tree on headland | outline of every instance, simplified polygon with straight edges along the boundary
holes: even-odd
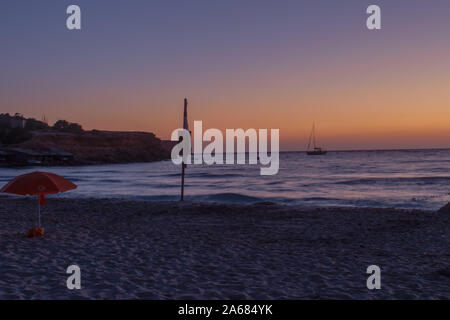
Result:
[[[0,144],[16,144],[24,142],[32,138],[32,131],[46,131],[50,130],[61,132],[73,133],[77,134],[85,132],[84,131],[81,125],[77,123],[72,123],[65,120],[58,120],[51,128],[47,123],[31,118],[25,118],[22,114],[18,113],[11,115],[8,113],[2,113],[0,116]]]
[[[30,131],[45,131],[49,129],[50,128],[48,124],[42,121],[37,120],[33,118],[30,118],[26,119],[25,129],[29,130]]]
[[[58,131],[60,132],[77,133],[81,133],[85,131],[81,128],[83,127],[77,123],[72,123],[65,120],[59,120],[57,121],[56,121],[52,128],[52,130]]]

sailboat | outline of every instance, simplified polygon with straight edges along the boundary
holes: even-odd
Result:
[[[315,126],[315,123],[313,123],[313,125],[307,149],[307,155],[324,155],[328,152],[321,148],[316,146]],[[313,149],[311,149],[311,144],[313,145]]]

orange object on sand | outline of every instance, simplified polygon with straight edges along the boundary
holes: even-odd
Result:
[[[28,231],[26,235],[29,238],[38,237],[42,237],[44,234],[44,228],[40,227],[36,227],[38,228],[33,228]]]
[[[45,194],[55,194],[61,192],[63,192],[77,188],[75,184],[68,180],[56,174],[47,172],[31,172],[33,173],[24,174],[17,177],[12,180],[3,187],[0,192],[21,195],[39,195],[38,204],[38,227],[28,231],[27,237],[38,237],[44,235],[44,230],[40,224],[40,206],[45,205],[46,201]]]

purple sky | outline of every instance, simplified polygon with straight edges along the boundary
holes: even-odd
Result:
[[[181,126],[183,97],[190,99],[189,120],[203,120],[205,127],[228,128],[279,128],[282,150],[304,150],[312,122],[318,123],[318,137],[325,147],[337,149],[450,147],[450,35],[450,1],[397,0],[393,1],[329,0],[287,1],[242,0],[126,1],[45,0],[39,1],[3,0],[0,12],[1,69],[0,80],[0,112],[22,113],[26,116],[40,118],[44,115],[52,122],[62,118],[83,124],[85,128],[152,131],[162,138],[168,138],[172,130]],[[82,31],[70,31],[65,28],[66,9],[69,4],[78,4],[82,10]],[[365,10],[369,4],[378,4],[382,10],[382,31],[367,31]]]

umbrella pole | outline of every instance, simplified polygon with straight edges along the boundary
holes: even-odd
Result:
[[[181,197],[180,201],[184,201],[184,188],[185,172],[185,168],[186,166],[184,162],[182,164],[182,172],[181,189]]]
[[[40,222],[40,198],[38,198],[38,226],[39,228],[41,223]]]

